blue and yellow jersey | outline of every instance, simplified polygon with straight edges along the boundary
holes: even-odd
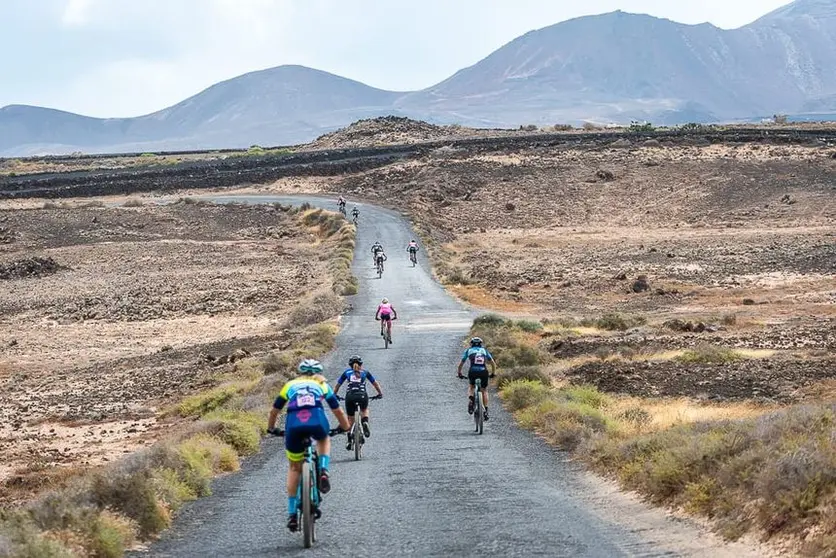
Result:
[[[464,352],[461,361],[463,362],[469,359],[470,363],[470,370],[477,372],[485,371],[487,362],[494,359],[488,350],[482,347],[471,347]]]
[[[274,403],[274,408],[281,410],[287,405],[287,412],[292,413],[304,409],[310,410],[323,408],[323,401],[325,401],[331,409],[339,409],[339,402],[333,390],[327,383],[311,377],[299,377],[288,382],[284,385]]]

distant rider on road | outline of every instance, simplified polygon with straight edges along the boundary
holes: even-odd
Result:
[[[392,320],[397,318],[397,313],[392,304],[390,304],[388,298],[383,298],[376,311],[375,319],[381,321],[381,336],[384,336],[384,324],[387,328],[387,332],[391,343],[391,334]]]
[[[376,266],[378,252],[382,252],[385,250],[380,242],[381,241],[377,241],[371,246],[371,251],[373,255],[373,267]]]
[[[300,376],[287,382],[277,396],[268,417],[268,433],[275,433],[276,422],[282,409],[287,405],[287,416],[285,428],[285,444],[289,465],[287,477],[288,515],[287,527],[292,531],[298,530],[298,503],[297,494],[305,451],[304,442],[309,436],[316,440],[321,474],[319,481],[319,489],[324,495],[330,491],[330,480],[328,470],[330,462],[330,425],[323,406],[323,401],[327,403],[338,420],[341,431],[348,431],[350,425],[333,390],[322,375],[323,365],[315,359],[305,359],[297,366]]]
[[[468,414],[473,414],[475,405],[474,390],[475,382],[477,378],[481,380],[482,394],[482,399],[484,411],[484,420],[488,421],[488,394],[487,389],[490,377],[494,377],[496,367],[494,359],[488,350],[482,346],[483,342],[481,338],[477,337],[473,337],[470,342],[471,347],[465,351],[458,366],[457,375],[460,378],[464,378],[461,372],[465,362],[470,361],[468,376],[469,383],[468,394],[469,398],[468,409]],[[487,366],[490,365],[491,370],[489,375]]]
[[[354,427],[354,414],[359,406],[361,413],[361,424],[366,437],[370,437],[369,414],[369,399],[366,389],[366,381],[371,382],[377,392],[376,398],[382,398],[383,394],[380,385],[371,373],[363,368],[362,358],[358,355],[353,355],[348,361],[350,367],[343,372],[337,381],[334,390],[335,394],[339,394],[342,384],[346,382],[345,410],[350,426]],[[347,450],[352,450],[353,444],[352,436],[348,436]]]
[[[411,254],[409,255],[416,254],[419,249],[419,247],[415,239],[412,239],[408,244],[406,250],[406,251]]]

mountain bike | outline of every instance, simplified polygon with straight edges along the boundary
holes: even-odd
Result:
[[[340,205],[339,208],[339,210],[343,217],[346,217],[346,212],[345,207],[344,205]]]
[[[316,540],[315,522],[321,517],[320,505],[322,500],[322,496],[319,490],[318,481],[321,473],[319,465],[318,454],[315,443],[309,436],[304,442],[305,448],[302,475],[297,491],[297,498],[301,505],[297,509],[298,517],[303,535],[303,543],[305,548],[310,548]],[[271,433],[276,436],[281,437],[285,436],[285,430],[277,429]],[[329,430],[329,436],[333,436],[342,432],[339,428]]]
[[[355,226],[358,225],[358,216],[356,215],[353,216],[353,221],[352,221]]]
[[[384,271],[383,260],[381,259],[376,261],[377,275],[379,279],[382,277],[383,269]]]
[[[481,378],[477,378],[475,381],[474,392],[474,413],[473,411],[475,426],[475,430],[479,435],[483,434],[484,424],[484,410],[482,396]],[[459,379],[466,379],[466,376],[462,375]]]
[[[410,261],[412,262],[412,266],[415,267],[417,263],[417,252],[415,251],[410,251],[409,254]]]
[[[362,458],[362,449],[366,440],[362,427],[362,412],[358,405],[353,417],[353,424],[351,430],[346,434],[352,442],[356,462]],[[369,397],[369,401],[374,400],[381,399],[381,395],[376,395],[372,397]],[[344,401],[345,397],[338,396],[338,399]]]
[[[388,350],[388,346],[392,343],[391,332],[391,326],[387,326],[384,321],[383,328],[381,335],[384,339],[384,348]],[[396,320],[398,318],[391,318],[390,321]]]

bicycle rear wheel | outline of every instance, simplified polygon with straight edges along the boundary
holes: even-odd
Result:
[[[476,404],[475,407],[474,415],[476,426],[476,432],[482,435],[483,431],[484,413],[482,405],[481,386],[481,381],[477,378],[474,392]]]
[[[310,548],[315,537],[313,521],[314,523],[312,504],[312,496],[313,486],[312,481],[314,474],[310,463],[306,460],[303,464],[302,485],[302,521],[304,545],[305,548]]]
[[[362,441],[360,412],[359,410],[355,412],[354,418],[353,433],[352,431],[355,456],[355,460],[360,460],[362,453]]]

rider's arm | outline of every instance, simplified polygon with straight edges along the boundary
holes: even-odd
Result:
[[[287,402],[286,389],[283,389],[279,396],[275,400],[273,406],[270,411],[268,418],[268,430],[274,429],[279,415],[281,411]]]
[[[496,371],[496,363],[489,351],[487,355],[489,366],[490,364],[491,372],[490,370],[491,375],[494,375]]]
[[[457,372],[457,376],[461,375],[461,372],[465,362],[467,361],[469,354],[469,350],[466,350],[464,353],[460,362],[458,365]]]
[[[335,385],[334,391],[335,395],[338,394],[339,390],[340,390],[345,378],[345,373],[344,373],[342,374],[341,374],[337,381]]]
[[[393,305],[392,307],[393,317],[393,319],[397,319],[398,315],[396,310]]]
[[[379,318],[380,309],[380,305],[379,305],[376,311],[374,316],[377,321]]]
[[[370,372],[367,371],[367,377],[368,379],[372,384],[376,390],[378,395],[382,395],[382,390],[379,383]]]

